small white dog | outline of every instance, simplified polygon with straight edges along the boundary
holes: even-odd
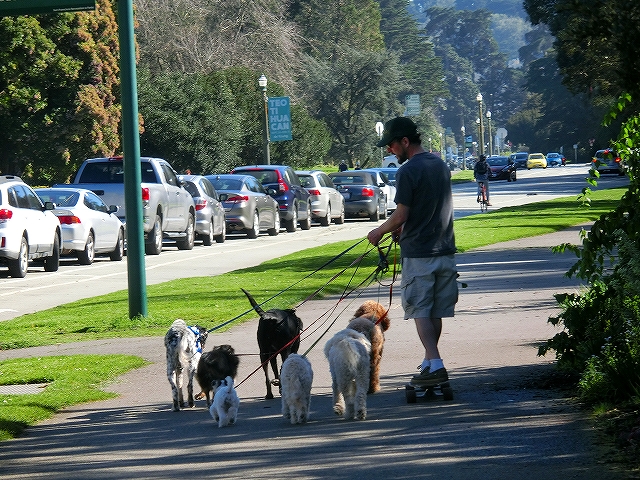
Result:
[[[234,387],[234,382],[232,376],[228,376],[223,380],[214,380],[212,383],[212,388],[215,392],[212,403],[209,410],[212,417],[218,424],[219,428],[236,423],[240,400]]]
[[[290,419],[291,424],[297,424],[306,423],[309,418],[310,410],[311,391],[313,378],[313,373],[311,365],[307,358],[301,355],[295,354],[290,354],[282,365],[280,376],[282,409],[282,414],[285,419]]]
[[[349,329],[338,331],[325,345],[324,352],[328,360],[332,379],[334,411],[337,415],[341,415],[346,419],[353,419],[364,420],[366,416],[366,399],[369,386],[371,342],[362,333]]]

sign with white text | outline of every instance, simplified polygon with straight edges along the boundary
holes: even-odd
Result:
[[[420,94],[409,94],[411,95],[406,95],[405,100],[405,115],[409,116],[413,116],[420,115],[421,111],[420,102]]]
[[[290,104],[290,97],[268,97],[268,111],[269,125],[270,141],[283,141],[292,140]]]
[[[95,0],[0,0],[0,16],[27,15],[42,13],[55,13],[86,10],[95,10]]]

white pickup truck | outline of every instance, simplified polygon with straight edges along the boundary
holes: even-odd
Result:
[[[164,238],[175,240],[179,249],[188,250],[193,249],[195,234],[195,206],[191,196],[179,180],[175,171],[167,161],[159,158],[141,157],[141,190],[143,209],[143,228],[145,236],[145,250],[148,255],[160,255]],[[126,226],[126,217],[124,183],[124,166],[123,157],[89,158],[82,163],[72,184],[91,190],[103,199],[106,205],[118,205],[118,216]]]

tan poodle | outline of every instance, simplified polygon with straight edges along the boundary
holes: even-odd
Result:
[[[365,335],[371,344],[370,363],[370,377],[368,393],[374,393],[380,390],[379,373],[381,360],[385,338],[383,332],[389,329],[390,323],[385,307],[373,300],[367,300],[357,309],[352,320],[348,324],[347,328],[357,331]]]

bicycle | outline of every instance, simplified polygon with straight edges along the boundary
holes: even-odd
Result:
[[[489,204],[487,197],[486,186],[484,182],[478,182],[478,185],[479,189],[477,201],[479,202],[480,206],[481,212],[484,212],[488,210],[488,202]]]

